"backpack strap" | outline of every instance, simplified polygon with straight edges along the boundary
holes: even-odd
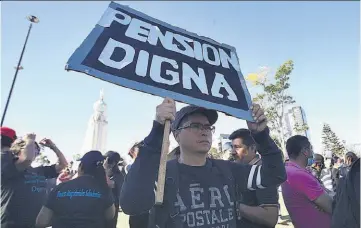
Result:
[[[229,186],[229,190],[233,192],[232,193],[235,210],[237,213],[237,198],[238,200],[241,196],[235,181],[235,179],[233,175],[229,161],[215,159],[211,159],[213,167],[214,165],[224,177],[227,181],[227,183]]]
[[[162,228],[171,227],[177,228],[180,227],[176,225],[181,220],[177,217],[179,213],[178,209],[174,205],[177,199],[176,195],[179,189],[179,177],[177,159],[174,159],[167,162],[164,197],[164,201],[163,205],[154,205],[150,213],[149,219],[148,228]]]
[[[178,165],[178,161],[177,159],[173,159],[167,162],[166,177],[166,185],[168,189],[167,195],[167,199],[169,206],[169,213],[172,218],[178,215],[179,213],[178,209],[177,209],[173,206],[177,199],[177,196],[176,196],[179,191],[179,176]]]

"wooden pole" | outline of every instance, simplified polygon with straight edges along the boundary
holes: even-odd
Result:
[[[156,205],[160,205],[163,204],[164,189],[165,183],[166,170],[167,160],[167,156],[169,151],[170,141],[169,142],[170,129],[171,125],[170,120],[166,120],[165,122],[164,129],[164,133],[162,145],[162,146],[159,169],[158,173],[157,190],[156,188],[155,203]]]

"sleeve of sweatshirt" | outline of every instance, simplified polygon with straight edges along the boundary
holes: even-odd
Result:
[[[241,190],[249,190],[262,189],[271,186],[275,186],[279,185],[284,182],[287,178],[284,164],[281,153],[282,153],[273,140],[269,135],[269,128],[259,133],[252,135],[256,142],[258,151],[261,155],[262,159],[262,165],[245,165],[236,163],[232,163],[232,171],[237,183]]]
[[[155,121],[153,123],[153,127],[150,133],[144,140],[142,145],[140,146],[138,155],[125,178],[120,195],[120,205],[124,213],[130,215],[134,215],[146,213],[153,207],[155,200],[155,184],[157,180],[163,136],[164,130],[164,126]]]

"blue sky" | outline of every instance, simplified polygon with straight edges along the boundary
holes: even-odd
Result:
[[[323,122],[329,123],[338,136],[349,143],[360,143],[359,64],[360,2],[180,2],[136,2],[120,2],[163,21],[213,39],[236,47],[243,75],[256,71],[261,66],[268,66],[274,71],[284,62],[289,59],[294,60],[295,68],[291,76],[291,86],[290,93],[301,106],[305,109],[311,133],[311,139],[317,152],[321,150],[321,131]],[[40,17],[40,23],[34,26],[29,41],[22,65],[25,69],[20,72],[4,125],[14,128],[21,134],[28,132],[36,132],[39,138],[48,136],[54,140],[67,156],[80,151],[85,136],[88,119],[92,113],[92,105],[98,99],[100,89],[104,88],[106,102],[108,106],[108,148],[122,152],[127,151],[133,142],[141,139],[149,132],[155,113],[155,107],[163,99],[110,84],[76,72],[65,72],[64,66],[70,56],[86,37],[97,22],[110,2],[55,2],[14,2],[6,1],[2,3],[1,82],[1,107],[3,108],[28,27],[26,16],[32,14]],[[246,122],[221,114],[216,134],[229,132],[244,126]]]

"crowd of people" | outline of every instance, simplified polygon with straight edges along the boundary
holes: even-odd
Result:
[[[133,145],[128,154],[133,160],[128,165],[122,156],[113,150],[103,154],[95,150],[87,152],[80,158],[78,167],[73,167],[74,163],[66,160],[63,154],[52,140],[46,138],[37,142],[35,134],[27,134],[18,138],[14,129],[1,126],[1,226],[5,228],[26,228],[43,227],[64,228],[117,228],[118,213],[122,212],[129,215],[129,228],[188,228],[192,227],[211,228],[252,228],[275,227],[279,217],[279,187],[281,187],[283,199],[295,228],[352,228],[360,227],[360,169],[359,158],[352,152],[347,152],[344,159],[335,156],[330,159],[314,152],[308,138],[300,135],[293,136],[286,141],[286,148],[289,159],[284,161],[282,153],[270,136],[265,115],[261,107],[255,103],[251,108],[255,122],[247,121],[248,129],[238,129],[230,134],[231,152],[229,157],[222,160],[210,158],[209,153],[218,115],[216,111],[194,106],[187,106],[176,112],[175,102],[167,97],[156,109],[156,117],[149,135],[140,142]],[[155,197],[165,121],[171,120],[171,130],[179,146],[168,156],[163,205],[155,204]],[[32,167],[33,163],[43,146],[53,150],[59,160],[55,165]]]

